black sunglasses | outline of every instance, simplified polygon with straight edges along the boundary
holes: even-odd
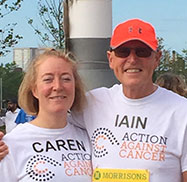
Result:
[[[148,47],[142,48],[141,47],[139,48],[140,47],[134,48],[123,47],[119,47],[115,49],[110,48],[110,51],[114,51],[115,55],[115,56],[119,57],[124,58],[128,57],[130,54],[131,50],[134,50],[137,57],[144,58],[150,57],[152,52],[152,49]]]

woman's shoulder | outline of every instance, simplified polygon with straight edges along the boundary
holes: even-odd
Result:
[[[86,130],[78,126],[77,126],[72,123],[68,123],[69,127],[69,128],[74,136],[77,136],[86,137],[87,139],[88,135]]]
[[[20,139],[19,138],[19,137],[23,137],[23,136],[26,131],[27,134],[28,123],[23,123],[25,124],[19,124],[10,132],[6,134],[5,135],[3,138],[3,140],[8,141],[6,142],[11,141],[12,141],[12,142]]]

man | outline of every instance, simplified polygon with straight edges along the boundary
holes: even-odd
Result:
[[[90,137],[92,143],[93,153],[92,159],[94,172],[93,175],[93,181],[112,181],[117,181],[166,182],[187,182],[187,112],[186,114],[187,103],[186,99],[178,95],[156,85],[152,81],[152,76],[154,71],[159,64],[161,53],[158,49],[158,43],[156,37],[154,28],[148,23],[138,19],[132,19],[118,25],[115,29],[111,39],[110,49],[107,53],[110,67],[114,72],[116,77],[122,83],[119,85],[115,85],[111,88],[101,88],[93,90],[87,94],[88,103],[83,113],[72,113],[71,120],[86,128]]]
[[[9,99],[7,103],[7,111],[5,115],[5,116],[0,118],[0,123],[1,127],[3,125],[5,125],[6,129],[6,133],[9,133],[15,126],[16,128],[17,123],[16,125],[15,121],[20,110],[18,107],[17,99]]]
[[[78,113],[71,116],[78,122],[84,120],[82,126],[86,128],[92,142],[93,154],[92,158],[94,171],[93,176],[93,180],[108,181],[128,181],[172,182],[187,182],[187,114],[186,110],[187,106],[187,99],[153,84],[152,77],[154,71],[159,64],[161,53],[158,49],[158,41],[157,41],[154,28],[150,24],[138,19],[133,19],[118,25],[115,29],[111,38],[110,49],[107,53],[110,67],[114,72],[121,85],[115,85],[111,88],[102,88],[96,89],[87,94],[88,104],[82,116]],[[183,173],[183,179],[180,177]]]

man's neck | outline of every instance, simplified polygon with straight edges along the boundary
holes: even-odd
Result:
[[[138,87],[139,86],[128,88],[130,87],[125,87],[123,84],[123,92],[126,97],[132,99],[138,99],[143,98],[147,96],[153,94],[151,93],[155,92],[158,87],[155,85],[153,84],[148,87],[147,86],[145,87],[143,86],[141,87],[142,86]]]
[[[17,108],[14,109],[10,111],[12,112],[13,114],[15,112]]]

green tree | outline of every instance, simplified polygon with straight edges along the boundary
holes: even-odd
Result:
[[[184,62],[183,64],[184,68],[184,75],[186,83],[187,85],[187,49],[183,49],[182,51],[183,55],[182,55]]]
[[[187,68],[187,49],[184,49],[182,50],[183,54],[183,58],[185,62],[185,66],[184,64],[186,70]],[[186,75],[187,75],[187,74],[186,73]]]
[[[18,24],[14,23],[8,23],[8,24],[2,27],[0,27],[0,56],[3,56],[10,51],[9,49],[18,43],[18,40],[22,38],[22,36],[14,34],[14,27]],[[11,12],[16,11],[21,7],[21,2],[24,0],[16,0],[13,2],[10,1],[12,0],[0,0],[0,19],[1,19],[6,16],[8,16]]]
[[[38,0],[38,9],[39,21],[40,25],[44,28],[42,30],[35,25],[34,26],[34,21],[31,17],[28,21],[28,22],[31,26],[35,32],[39,37],[40,41],[44,44],[43,45],[48,47],[50,46],[61,49],[64,49],[65,45],[64,27],[63,24],[64,19],[63,14],[63,0]]]
[[[8,100],[6,99],[17,97],[19,87],[21,82],[23,78],[24,73],[23,73],[21,69],[18,68],[15,62],[11,62],[13,63],[9,63],[4,66],[2,63],[0,66],[0,78],[2,78],[2,96],[3,100]]]
[[[183,54],[185,55],[182,55],[173,50],[165,49],[164,44],[163,45],[164,39],[162,38],[158,38],[159,42],[159,48],[162,52],[162,56],[159,67],[156,70],[153,76],[153,80],[155,81],[155,80],[159,75],[164,73],[167,72],[171,72],[177,74],[181,76],[186,80],[187,80],[187,67],[185,61],[186,63],[187,57],[187,50],[183,50]]]

